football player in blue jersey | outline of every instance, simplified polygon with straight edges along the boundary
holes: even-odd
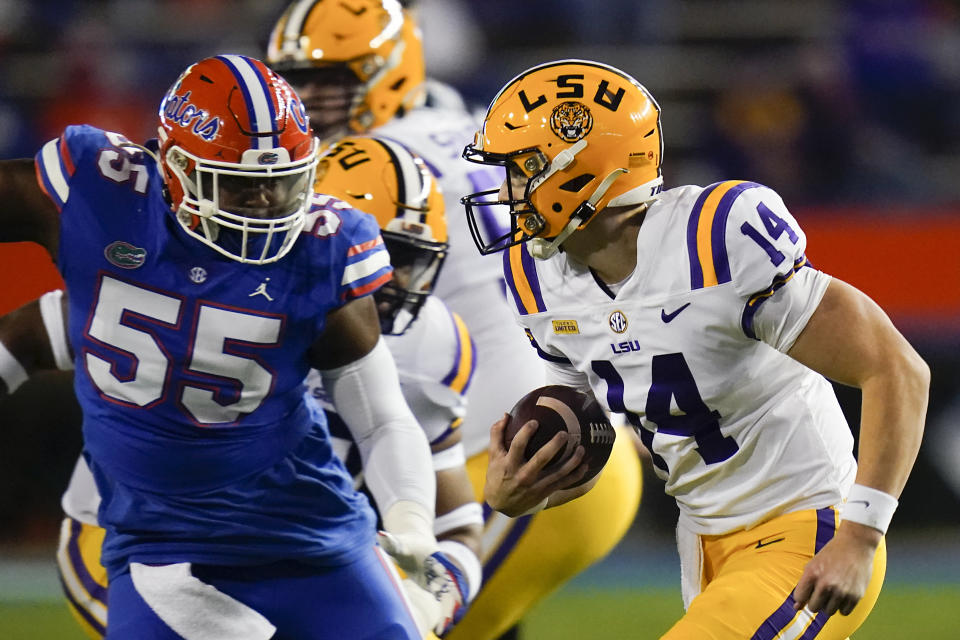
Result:
[[[503,265],[518,321],[550,364],[550,380],[592,391],[606,409],[625,414],[650,450],[656,470],[679,507],[678,538],[686,613],[663,637],[669,639],[845,639],[859,627],[877,600],[885,567],[884,535],[921,444],[930,370],[881,309],[861,291],[808,265],[804,232],[773,189],[740,179],[663,190],[660,108],[646,88],[624,72],[604,64],[582,60],[561,60],[532,67],[509,82],[492,101],[474,142],[463,151],[467,160],[505,168],[508,177],[500,188],[463,198],[470,217],[492,205],[511,207],[513,227],[501,237],[474,236],[481,253],[505,251]],[[537,423],[529,421],[505,449],[502,419],[492,427],[485,497],[490,506],[511,515],[561,504],[590,489],[589,483],[569,489],[583,475],[582,450],[555,472],[541,478],[538,473],[564,443],[557,437],[525,462],[522,453]],[[859,457],[854,459],[852,434],[827,378],[862,389]]]
[[[365,463],[379,472],[366,479],[394,553],[406,560],[412,577],[440,597],[458,572],[439,550],[433,531],[435,488],[428,443],[401,395],[395,365],[381,338],[373,292],[391,279],[391,266],[375,219],[337,200],[312,196],[318,148],[301,103],[287,83],[256,59],[225,54],[190,65],[167,92],[160,109],[159,141],[137,146],[116,133],[72,125],[30,159],[0,161],[0,218],[6,226],[0,241],[37,241],[53,255],[69,291],[65,331],[74,350],[75,390],[83,411],[84,455],[101,498],[97,519],[105,531],[101,558],[109,580],[107,638],[420,638],[393,566],[376,544],[373,510],[334,453],[324,415],[305,401],[302,382],[310,367],[320,370],[327,394],[352,431]],[[22,380],[26,368],[5,348],[0,349],[0,386],[10,391]]]

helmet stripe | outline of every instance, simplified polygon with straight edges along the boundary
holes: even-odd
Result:
[[[425,206],[429,195],[429,184],[421,173],[421,166],[416,163],[413,156],[406,148],[392,140],[378,138],[376,141],[383,146],[390,156],[395,170],[398,183],[397,201],[399,205],[420,209]],[[403,217],[407,210],[402,208],[398,208],[398,217]],[[425,222],[425,214],[420,214],[421,222]]]
[[[225,62],[236,78],[244,96],[251,128],[253,133],[269,133],[275,131],[276,111],[268,85],[263,73],[248,57],[236,55],[225,55],[216,57]],[[276,135],[269,137],[254,136],[254,149],[269,149],[279,146],[279,141]]]
[[[291,53],[295,53],[300,50],[299,39],[303,32],[306,19],[313,7],[317,2],[317,0],[300,0],[289,7],[288,12],[288,17],[283,30],[281,41],[279,45],[281,53],[287,54]]]

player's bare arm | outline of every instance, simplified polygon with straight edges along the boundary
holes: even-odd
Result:
[[[835,381],[860,388],[862,392],[862,405],[857,483],[899,498],[916,458],[922,437],[929,385],[929,368],[878,306],[869,297],[844,282],[833,279],[819,306],[789,352],[790,356]],[[794,593],[798,608],[805,605],[812,610],[849,614],[862,596],[870,577],[873,553],[882,536],[882,531],[856,522],[844,521],[835,536],[808,565]]]
[[[436,515],[438,519],[468,505],[475,504],[473,488],[465,468],[462,464],[436,471],[437,488],[436,503]],[[438,540],[449,540],[461,543],[479,557],[482,529],[482,524],[478,522],[471,522],[438,534]],[[431,447],[432,453],[437,454],[451,449],[459,445],[463,436],[459,430],[455,430],[450,435]]]
[[[34,300],[0,317],[0,341],[17,359],[28,374],[55,368],[54,356],[44,329],[39,306],[39,300]]]
[[[0,397],[12,392],[29,377],[39,372],[72,368],[70,348],[64,332],[66,307],[66,296],[57,289],[0,317]],[[51,335],[57,336],[55,342]]]
[[[314,343],[309,354],[311,366],[321,370],[337,368],[359,359],[371,351],[380,338],[380,328],[376,307],[372,297],[367,296],[349,302],[328,314],[326,328],[318,341]]]
[[[50,255],[55,257],[59,239],[58,231],[59,225],[58,213],[55,206],[42,190],[37,181],[33,159],[15,159],[13,160],[0,160],[0,201],[3,205],[0,209],[0,220],[3,230],[0,234],[0,240],[5,242],[28,241],[36,242],[46,248]]]

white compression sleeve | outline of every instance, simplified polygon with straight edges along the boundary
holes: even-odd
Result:
[[[61,304],[63,294],[62,290],[58,289],[46,293],[40,298],[39,303],[42,318],[48,337],[57,368],[61,370],[72,370],[74,366],[71,356]]]
[[[428,440],[405,401],[401,391],[393,358],[382,337],[373,349],[363,357],[340,368],[320,371],[324,386],[337,411],[349,428],[358,447],[363,464],[364,478],[382,516],[398,501],[410,501],[423,507],[430,518],[431,527],[435,504],[435,477]]]
[[[0,344],[0,379],[2,379],[6,387],[7,393],[11,394],[25,382],[28,378],[28,374],[22,365],[1,341]]]

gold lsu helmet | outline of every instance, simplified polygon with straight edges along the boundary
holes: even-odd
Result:
[[[498,93],[487,110],[481,129],[462,154],[469,161],[507,168],[506,200],[500,199],[498,190],[481,191],[462,198],[472,235],[482,255],[528,241],[531,255],[540,259],[552,256],[571,233],[586,226],[601,208],[647,203],[657,198],[662,188],[661,162],[663,149],[659,106],[651,94],[631,76],[611,66],[592,61],[568,59],[541,64],[519,74]],[[484,237],[480,222],[488,208],[509,206],[511,231],[497,238]]]
[[[360,210],[372,214],[377,220],[394,269],[394,279],[375,293],[383,334],[400,335],[412,324],[429,295],[433,290],[448,249],[446,222],[443,197],[437,182],[422,159],[397,142],[385,138],[369,136],[351,136],[338,141],[324,152],[318,163],[315,191],[333,196]]]
[[[420,29],[411,15],[395,0],[353,0],[349,2],[334,0],[297,0],[288,6],[273,28],[269,41],[266,61],[275,70],[283,75],[300,94],[311,115],[311,123],[322,140],[331,140],[352,133],[363,133],[423,103],[425,99],[425,69]],[[339,89],[346,94],[341,97],[330,93]],[[339,114],[335,119],[330,112]]]

